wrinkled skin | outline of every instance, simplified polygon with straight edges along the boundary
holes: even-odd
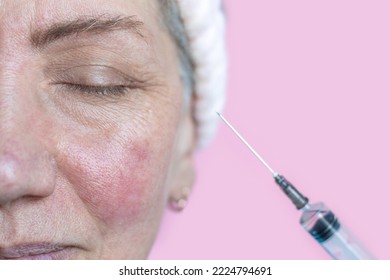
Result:
[[[180,197],[180,190],[192,184],[193,125],[188,107],[183,104],[182,88],[175,45],[168,32],[161,24],[158,2],[139,0],[59,0],[0,0],[0,259],[18,258],[37,259],[137,259],[146,258],[155,238],[163,211],[170,197]],[[45,30],[58,23],[89,17],[105,18],[129,17],[143,22],[134,30],[119,29],[100,32],[82,32],[46,41],[39,41]]]

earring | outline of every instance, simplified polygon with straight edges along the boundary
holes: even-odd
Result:
[[[187,205],[188,204],[188,200],[185,198],[180,198],[182,199],[175,200],[171,200],[170,203],[170,208],[176,212],[180,212],[184,210],[184,209]]]
[[[190,188],[186,187],[183,187],[181,191],[181,197],[179,198],[174,198],[170,199],[170,208],[175,211],[177,212],[181,212],[187,206],[188,202],[189,195],[191,191]]]

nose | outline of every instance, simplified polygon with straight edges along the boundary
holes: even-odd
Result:
[[[21,198],[29,197],[40,198],[48,196],[54,191],[56,167],[52,154],[49,150],[51,146],[47,144],[48,140],[52,138],[48,134],[47,118],[34,100],[27,95],[19,94],[16,89],[9,94],[4,91],[4,84],[0,83],[0,207],[5,206]],[[22,93],[26,92],[30,93],[27,88]]]
[[[36,198],[49,196],[54,191],[54,164],[47,152],[44,152],[31,149],[29,145],[22,147],[19,145],[14,143],[15,146],[8,148],[3,148],[0,154],[0,206],[2,206],[24,197],[32,197]]]
[[[11,36],[8,41],[3,39],[0,44],[0,207],[6,207],[10,204],[22,198],[43,198],[48,196],[54,191],[56,168],[52,150],[55,144],[51,142],[52,136],[51,129],[52,125],[51,116],[48,112],[45,101],[42,97],[41,90],[38,85],[41,78],[40,71],[34,71],[30,69],[38,69],[35,60],[28,56],[25,46]],[[0,33],[4,31],[7,29],[1,28]]]

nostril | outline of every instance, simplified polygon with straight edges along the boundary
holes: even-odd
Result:
[[[1,184],[0,182],[0,205],[4,204],[13,200],[17,197],[19,196],[19,191],[16,191],[15,188],[15,184]]]

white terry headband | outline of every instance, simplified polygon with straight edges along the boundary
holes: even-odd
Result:
[[[195,99],[195,118],[198,124],[198,149],[206,146],[211,140],[216,132],[217,125],[219,121],[218,117],[216,113],[221,111],[224,105],[227,79],[227,54],[225,42],[225,16],[222,7],[222,0],[176,0],[179,7],[184,25],[189,41],[189,49],[194,63]]]

